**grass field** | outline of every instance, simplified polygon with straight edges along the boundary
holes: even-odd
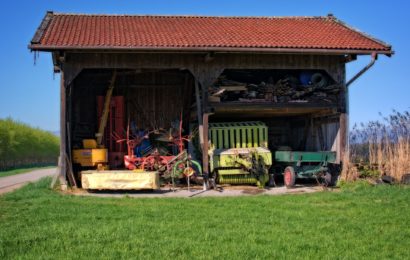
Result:
[[[45,166],[43,167],[32,167],[22,168],[10,170],[4,171],[0,171],[0,177],[12,176],[13,175],[25,173],[36,170],[41,169],[52,168],[57,166]]]
[[[172,199],[100,198],[63,195],[48,189],[50,179],[44,179],[37,183],[29,185],[13,193],[0,197],[0,259],[24,258],[83,259],[129,258],[172,259],[215,258],[228,259],[279,258],[343,258],[348,259],[377,258],[408,259],[410,255],[409,245],[410,237],[410,188],[386,186],[369,187],[358,185],[343,188],[341,192],[324,192],[312,194],[218,198]]]

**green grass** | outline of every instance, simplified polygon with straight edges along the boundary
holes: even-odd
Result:
[[[170,259],[218,258],[224,259],[285,258],[289,259],[300,258],[389,259],[408,259],[410,255],[409,247],[410,235],[410,188],[387,186],[368,187],[364,185],[344,186],[341,192],[323,192],[312,194],[223,198],[166,199],[106,198],[84,197],[63,195],[48,189],[50,179],[44,179],[37,183],[28,185],[13,193],[0,197],[0,259],[24,258],[81,259],[131,258]]]
[[[42,167],[31,167],[21,168],[10,170],[4,171],[0,171],[0,177],[12,176],[13,175],[25,173],[36,170],[43,169],[52,168],[57,166],[44,166]]]

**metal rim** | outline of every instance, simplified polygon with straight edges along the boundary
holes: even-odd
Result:
[[[286,167],[284,171],[284,180],[285,186],[289,188],[294,186],[295,180],[295,176],[294,171],[292,167]]]

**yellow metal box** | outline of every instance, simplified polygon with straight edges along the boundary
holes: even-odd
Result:
[[[96,149],[97,147],[97,143],[95,139],[84,139],[83,142],[83,148],[86,149]]]
[[[97,164],[106,164],[108,161],[108,153],[107,149],[76,149],[72,151],[73,158],[73,162],[79,164],[84,167],[95,167],[99,165]]]

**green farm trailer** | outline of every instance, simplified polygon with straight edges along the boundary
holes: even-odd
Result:
[[[216,179],[217,183],[222,184],[255,184],[260,187],[264,187],[269,178],[268,172],[272,162],[272,155],[268,147],[268,131],[267,127],[263,122],[239,122],[209,123],[209,138],[211,145],[208,153],[210,160],[210,168],[211,172]]]
[[[336,161],[336,152],[328,151],[311,152],[309,151],[276,151],[274,163],[275,163],[276,173],[280,173],[283,174],[285,186],[289,188],[293,187],[297,178],[319,178],[323,180],[325,184],[331,186],[336,183],[337,174],[330,168]]]

